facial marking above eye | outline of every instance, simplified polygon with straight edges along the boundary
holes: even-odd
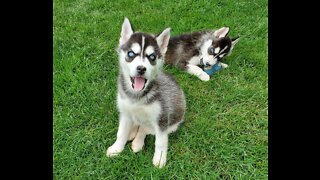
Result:
[[[128,57],[131,58],[135,56],[135,53],[133,51],[129,51],[128,53]]]
[[[155,54],[153,53],[147,56],[147,57],[149,60],[154,61],[156,58]]]
[[[217,54],[220,52],[220,47],[216,47],[218,48],[214,49],[214,53]]]

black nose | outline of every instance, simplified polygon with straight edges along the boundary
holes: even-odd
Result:
[[[210,66],[210,65],[207,61],[206,66]]]
[[[146,69],[146,67],[142,66],[137,66],[137,70],[140,75],[143,75],[145,73]]]

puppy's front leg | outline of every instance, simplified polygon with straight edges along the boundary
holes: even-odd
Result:
[[[210,78],[210,76],[199,67],[195,65],[188,64],[187,67],[187,72],[193,75],[195,75],[200,79],[203,81],[208,81]]]
[[[167,150],[168,142],[168,134],[164,132],[158,131],[155,135],[155,151],[153,159],[153,163],[155,167],[162,168],[166,163]]]
[[[229,66],[227,64],[223,63],[220,62],[221,67],[223,68],[227,68]]]
[[[107,152],[107,156],[111,157],[112,156],[117,155],[122,152],[127,141],[133,124],[131,120],[126,116],[124,114],[120,113],[119,127],[118,130],[117,134],[117,138],[114,144],[108,148]]]

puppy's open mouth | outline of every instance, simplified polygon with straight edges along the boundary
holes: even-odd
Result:
[[[147,81],[148,80],[142,77],[130,77],[132,84],[132,88],[137,92],[142,91],[140,90],[144,89],[145,85]]]

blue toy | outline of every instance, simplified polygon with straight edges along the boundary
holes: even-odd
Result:
[[[209,67],[205,67],[204,70],[209,76],[213,75],[215,72],[220,70],[221,68],[221,64],[219,63],[214,64],[216,65],[211,66],[211,68]]]

